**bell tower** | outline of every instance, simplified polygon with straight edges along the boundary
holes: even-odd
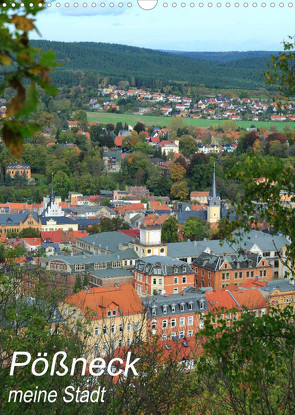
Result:
[[[207,221],[210,223],[215,223],[220,221],[221,213],[221,201],[220,197],[217,193],[216,186],[216,177],[215,168],[215,164],[214,162],[214,167],[212,185],[208,200],[208,206]]]
[[[161,226],[153,224],[150,225],[146,224],[142,224],[140,228],[140,238],[134,244],[134,249],[140,258],[145,257],[153,255],[162,256],[167,256],[167,245],[161,242]]]

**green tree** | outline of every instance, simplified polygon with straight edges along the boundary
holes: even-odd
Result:
[[[35,229],[31,227],[28,227],[19,232],[19,237],[22,238],[40,238],[40,231]]]
[[[174,182],[171,188],[171,193],[172,195],[175,199],[186,200],[188,196],[189,192],[188,185],[185,179],[181,181]]]
[[[279,98],[283,98],[287,99],[290,97],[295,95],[295,70],[294,66],[295,52],[295,36],[289,36],[289,41],[283,41],[284,51],[272,56],[268,71],[265,74],[265,80],[267,85],[274,85],[278,88]]]
[[[228,415],[226,414],[242,415],[261,414],[270,415],[275,414],[282,415],[295,413],[295,393],[293,388],[295,377],[294,367],[295,337],[292,308],[288,307],[284,310],[270,309],[269,313],[257,318],[254,313],[243,311],[239,319],[228,322],[221,313],[210,314],[204,318],[205,328],[197,334],[197,340],[202,346],[203,352],[200,356],[195,369],[194,388],[198,404],[198,413]],[[237,310],[229,310],[227,314],[235,314]]]
[[[182,154],[186,157],[190,157],[192,155],[197,152],[196,142],[194,138],[191,136],[185,136],[179,139],[179,149]]]
[[[82,283],[80,274],[79,273],[76,277],[75,283],[74,285],[73,292],[76,293],[82,290]]]
[[[178,222],[176,218],[172,216],[171,216],[163,223],[162,228],[162,240],[167,243],[177,242],[179,241],[178,228]]]
[[[209,224],[205,221],[203,219],[196,217],[192,216],[187,219],[182,227],[182,231],[185,237],[191,240],[203,240],[204,238],[208,238],[209,234]]]
[[[23,143],[25,137],[30,137],[39,127],[33,122],[26,122],[24,117],[28,117],[37,107],[38,99],[38,92],[37,85],[47,93],[56,93],[57,89],[50,85],[50,80],[49,73],[52,67],[56,66],[55,55],[52,51],[42,53],[40,49],[34,48],[30,45],[29,39],[30,33],[37,30],[34,17],[45,8],[40,7],[38,3],[32,3],[28,1],[21,3],[15,3],[7,2],[5,7],[1,7],[0,20],[0,38],[2,38],[0,56],[0,64],[2,68],[2,77],[0,83],[0,94],[3,94],[9,88],[13,89],[14,93],[7,104],[7,108],[6,117],[0,120],[1,134],[6,145],[15,156],[20,156],[24,149]]]
[[[57,172],[54,176],[53,180],[53,184],[55,191],[55,193],[59,195],[63,198],[67,197],[68,193],[70,189],[70,181],[68,176],[65,172],[61,171],[57,171]]]

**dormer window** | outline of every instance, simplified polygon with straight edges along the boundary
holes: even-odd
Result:
[[[175,311],[175,305],[171,305],[171,312],[174,313]]]
[[[156,311],[157,307],[152,307],[152,315],[156,315]]]
[[[185,307],[184,303],[181,303],[180,306],[180,311],[184,311]]]
[[[224,266],[225,269],[227,269],[227,263],[225,263]]]
[[[167,312],[167,307],[165,304],[163,307],[163,314],[166,314]]]
[[[188,309],[191,310],[193,309],[193,303],[191,302],[189,303],[188,304]]]
[[[107,316],[110,317],[111,317],[112,312],[110,310],[107,312]]]
[[[200,309],[203,310],[204,308],[204,301],[200,301]]]

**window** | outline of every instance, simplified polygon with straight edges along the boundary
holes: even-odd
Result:
[[[119,332],[123,332],[123,324],[121,324],[123,323],[119,324],[118,328]]]
[[[162,323],[162,328],[164,329],[168,327],[168,320],[163,320]]]
[[[118,347],[122,347],[122,340],[121,338],[118,342]]]
[[[105,324],[103,327],[103,334],[107,334],[107,327]]]
[[[193,316],[189,316],[188,319],[188,324],[189,326],[193,325]]]
[[[204,276],[204,270],[202,268],[201,275],[203,278]]]
[[[266,274],[266,270],[264,270],[263,273],[264,276],[268,275]]]
[[[94,270],[105,269],[107,268],[107,264],[106,262],[102,262],[100,263],[94,263]]]
[[[113,310],[112,313],[114,317],[116,314],[116,310]]]
[[[200,320],[199,324],[199,328],[202,330],[204,328],[204,324],[203,320]]]
[[[246,273],[246,278],[249,278],[250,274],[250,272],[248,270]]]
[[[154,306],[156,307],[152,307],[152,315],[156,315],[156,308],[158,307]]]
[[[149,254],[151,254],[152,250],[151,252],[151,249],[148,249],[147,252]]]
[[[157,281],[155,277],[153,280],[153,284],[156,285],[157,283]]]
[[[185,332],[184,331],[180,331],[179,333],[179,337],[182,338],[184,337]]]
[[[75,267],[75,271],[80,271],[85,270],[85,264],[76,264]]]
[[[112,268],[121,268],[121,261],[112,261]]]
[[[98,343],[95,343],[94,347],[94,351],[97,352],[98,352],[99,348],[99,347]]]
[[[229,280],[229,273],[227,271],[226,275],[226,279]]]
[[[165,334],[162,335],[162,339],[163,341],[167,340],[167,335]]]
[[[264,276],[263,275],[263,271],[261,269],[260,271],[260,277]]]
[[[97,336],[99,335],[99,328],[97,327],[95,327],[94,331],[94,335]]]
[[[115,334],[116,330],[116,326],[114,324],[112,325],[111,326],[111,333],[114,334]]]
[[[111,310],[108,310],[107,312],[107,316],[110,317],[111,317],[111,312],[112,314]]]
[[[162,285],[162,279],[160,278],[158,282],[159,285]]]
[[[225,280],[225,273],[222,273],[222,280]]]
[[[107,342],[103,342],[102,348],[104,348],[102,349],[106,351],[107,349]]]
[[[126,343],[128,347],[131,343],[131,340],[132,339],[128,338]]]
[[[240,272],[239,274],[239,278],[243,278],[243,272]]]
[[[175,311],[175,305],[171,305],[171,312],[174,313]]]
[[[176,294],[178,293],[178,288],[174,288],[173,293]]]
[[[224,267],[226,270],[227,268],[227,264],[225,262]]]
[[[255,277],[254,276],[254,271],[251,271],[251,278]]]
[[[211,279],[211,272],[209,270],[208,275],[208,279]]]
[[[184,275],[182,278],[182,283],[185,284],[186,284],[187,280],[187,279]]]
[[[184,303],[181,303],[180,306],[180,311],[184,311],[185,307]]]
[[[166,314],[167,312],[167,306],[165,306],[167,305],[163,306],[163,314]]]
[[[174,277],[174,284],[178,284],[178,277]]]
[[[171,328],[177,327],[176,326],[176,319],[174,318],[172,319],[171,320]]]
[[[179,320],[179,325],[180,327],[184,327],[185,325],[185,317],[181,317]]]
[[[131,325],[130,321],[127,325],[127,331],[130,332],[131,330]]]
[[[188,309],[191,310],[193,309],[193,303],[189,303],[188,305]]]
[[[154,321],[152,324],[152,330],[155,330],[156,328],[156,324]]]
[[[160,253],[164,253],[165,249],[163,248],[161,248],[160,251]]]
[[[237,279],[238,277],[238,272],[235,272],[234,274],[234,278]]]
[[[154,268],[154,274],[156,275],[160,275],[161,273],[161,268],[157,267],[159,268]]]
[[[192,337],[193,335],[193,330],[188,330],[187,335],[188,337]]]
[[[200,309],[204,309],[204,301],[200,301]]]
[[[134,331],[138,331],[139,329],[139,322],[134,322]]]

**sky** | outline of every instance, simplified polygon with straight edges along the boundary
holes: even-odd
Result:
[[[110,2],[106,1],[105,9],[100,7],[101,1],[97,2],[97,7],[92,7],[93,0],[89,2],[85,0],[87,7],[82,6],[83,1],[75,0],[80,6],[74,8],[74,1],[68,0],[70,7],[66,8],[64,0],[60,7],[56,7],[56,2],[38,15],[36,25],[42,35],[41,39],[70,42],[89,41],[111,43],[116,43],[155,49],[191,51],[234,51],[267,50],[273,51],[282,49],[282,41],[287,39],[289,35],[294,35],[295,0],[292,8],[288,7],[288,2],[284,3],[284,7],[279,7],[279,1],[274,8],[270,7],[271,0],[253,0],[249,4],[247,8],[243,7],[244,0],[238,8],[234,6],[235,2],[230,0],[231,6],[227,8],[224,0],[198,0],[194,8],[189,6],[190,2],[186,2],[186,7],[181,7],[181,1],[177,2],[177,7],[172,7],[173,0],[165,0],[160,2],[156,0],[138,0],[145,4],[158,3],[153,10],[143,10],[136,1],[130,0],[132,7],[127,7],[125,0],[117,0],[113,8],[109,7]],[[204,8],[199,8],[199,1],[204,1]],[[257,8],[252,7],[253,1],[257,1]],[[218,1],[222,2],[222,7],[216,7]],[[119,1],[123,2],[123,7],[118,7]],[[168,2],[168,7],[163,7],[164,1]],[[213,3],[213,7],[208,7],[208,1]],[[266,2],[266,7],[261,7],[262,1]],[[40,38],[37,34],[31,37],[36,39]]]

